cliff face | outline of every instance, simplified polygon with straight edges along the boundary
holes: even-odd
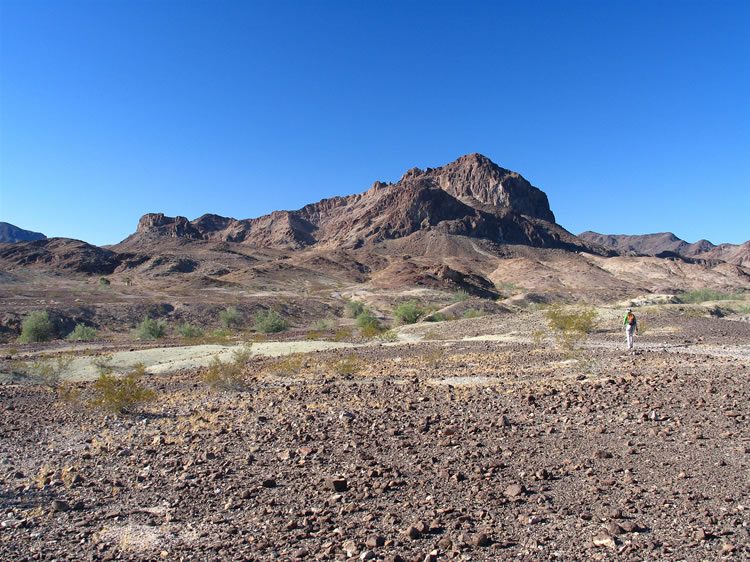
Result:
[[[25,230],[6,222],[0,222],[0,243],[5,242],[12,243],[24,241],[32,241],[45,239],[47,238],[44,234],[36,232]]]
[[[148,214],[141,218],[136,233],[125,241],[126,246],[145,238],[151,240],[163,236],[193,240],[212,240],[244,243],[251,246],[296,249],[312,246],[329,247],[356,247],[389,239],[405,237],[417,232],[433,230],[441,232],[537,246],[555,246],[561,237],[556,226],[546,195],[518,174],[501,168],[480,154],[470,154],[440,168],[423,170],[411,169],[395,184],[376,183],[368,190],[359,194],[322,200],[295,211],[279,211],[259,218],[240,220],[208,214],[192,221],[184,217],[167,217],[160,213]]]

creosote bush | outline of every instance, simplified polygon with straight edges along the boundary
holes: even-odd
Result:
[[[460,289],[455,292],[452,298],[452,300],[454,303],[466,301],[470,296],[468,292],[462,289]]]
[[[219,316],[220,322],[223,327],[228,329],[231,328],[237,328],[242,325],[243,319],[242,315],[235,307],[231,306],[224,310],[220,311]]]
[[[347,300],[345,304],[345,316],[349,318],[356,318],[365,311],[365,307],[363,303],[356,301]]]
[[[362,312],[356,317],[356,326],[362,330],[367,330],[377,332],[381,331],[381,324],[379,320],[370,309],[364,308]]]
[[[187,338],[196,338],[200,337],[204,335],[204,330],[198,327],[190,325],[187,321],[176,326],[175,331],[181,336]]]
[[[699,289],[676,295],[678,301],[683,304],[697,304],[708,301],[727,300],[744,300],[744,295],[737,293],[728,293],[707,289]]]
[[[400,303],[394,310],[393,315],[399,323],[406,324],[411,324],[416,323],[419,318],[424,315],[425,311],[420,306],[415,299]]]
[[[60,384],[62,373],[68,370],[73,360],[73,355],[61,355],[53,359],[43,357],[32,362],[28,369],[28,373],[35,378],[41,383],[53,390],[57,390]]]
[[[284,331],[289,327],[289,323],[284,319],[274,310],[267,310],[269,311],[256,313],[255,318],[255,330],[262,333],[274,333]]]
[[[52,339],[54,332],[54,327],[49,318],[47,311],[34,311],[28,314],[24,319],[22,323],[22,333],[18,340],[21,343],[42,342]]]
[[[246,386],[246,376],[244,370],[245,365],[249,361],[252,354],[252,344],[246,344],[232,352],[232,361],[224,362],[217,356],[212,359],[207,370],[202,374],[201,379],[215,390],[226,391],[242,391]]]
[[[97,363],[99,377],[94,383],[94,397],[88,402],[91,407],[105,409],[118,415],[122,414],[133,413],[136,406],[155,399],[153,391],[141,385],[139,379],[146,373],[143,364],[138,364],[122,378],[113,374],[113,369],[107,361]]]
[[[137,339],[148,340],[158,339],[164,336],[166,325],[149,317],[145,317],[143,321],[136,326],[135,335]]]
[[[549,326],[553,331],[558,343],[568,357],[580,354],[581,349],[580,345],[589,333],[593,331],[598,315],[593,308],[579,307],[567,309],[556,303],[548,309],[545,314]]]
[[[471,318],[475,318],[483,316],[483,312],[479,310],[471,308],[465,311],[463,315],[463,318],[467,319]]]
[[[97,335],[97,330],[94,328],[86,325],[82,323],[77,323],[73,331],[65,338],[70,341],[91,341],[96,339]]]
[[[330,370],[334,373],[342,376],[353,375],[360,371],[362,367],[361,363],[354,353],[339,360],[330,362],[329,365]]]

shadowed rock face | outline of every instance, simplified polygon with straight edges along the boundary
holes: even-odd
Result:
[[[516,173],[501,168],[480,154],[470,154],[440,168],[423,170],[411,169],[395,184],[376,183],[366,192],[349,196],[326,199],[306,206],[296,211],[280,211],[254,219],[239,220],[209,214],[192,221],[182,217],[169,218],[161,214],[148,214],[141,218],[137,232],[123,243],[131,245],[140,239],[164,236],[189,239],[238,242],[257,247],[272,247],[295,249],[317,245],[323,247],[358,247],[364,244],[408,236],[416,232],[434,230],[441,232],[537,246],[556,246],[560,236],[545,233],[546,226],[554,227],[554,217],[545,194]]]

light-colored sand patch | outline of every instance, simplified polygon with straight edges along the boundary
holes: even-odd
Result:
[[[492,376],[475,376],[461,376],[438,378],[429,380],[427,384],[438,385],[463,386],[485,386],[496,385],[500,383],[500,378]]]
[[[180,370],[206,366],[216,357],[223,361],[232,361],[234,352],[242,347],[241,345],[198,345],[191,346],[156,348],[141,350],[115,352],[109,355],[109,363],[116,372],[125,372],[139,364],[143,365],[148,373],[161,374]],[[356,344],[342,342],[306,341],[289,342],[255,342],[252,347],[252,356],[261,355],[275,357],[298,353],[304,353],[357,347]],[[95,361],[103,356],[84,356],[75,358],[62,377],[68,380],[91,380],[97,378],[98,370]]]

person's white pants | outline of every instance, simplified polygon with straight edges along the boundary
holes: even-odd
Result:
[[[633,338],[634,326],[630,324],[629,324],[627,325],[626,326],[626,333],[628,349],[632,349],[633,347]]]

